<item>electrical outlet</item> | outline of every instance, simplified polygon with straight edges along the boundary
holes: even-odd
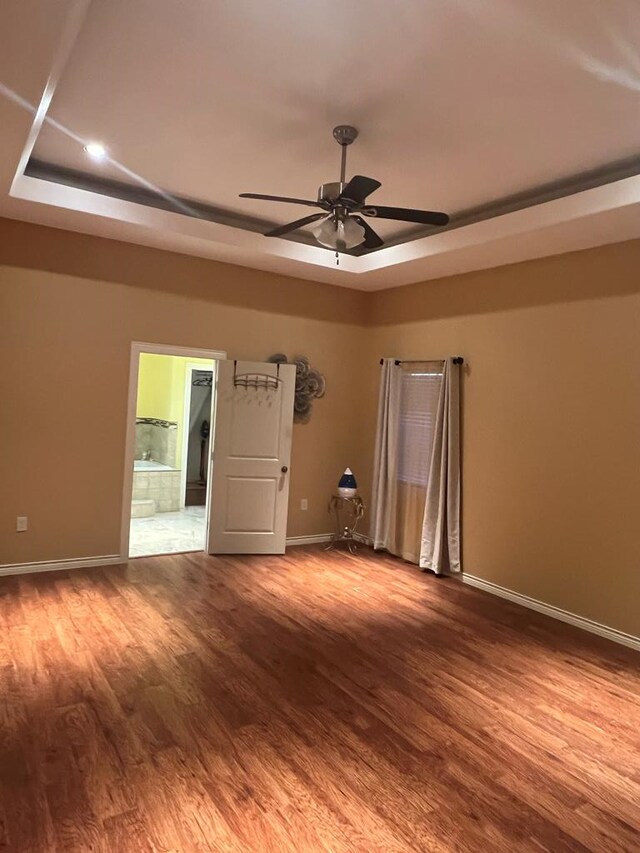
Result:
[[[19,516],[16,520],[16,532],[24,532],[28,530],[28,518],[25,516]]]
[[[308,501],[306,498],[302,498],[300,504],[300,509],[305,511],[308,510]]]

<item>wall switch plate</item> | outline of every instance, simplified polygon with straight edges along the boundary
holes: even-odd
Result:
[[[300,504],[300,509],[305,511],[308,510],[308,501],[306,498],[302,498]]]
[[[28,530],[28,517],[24,516],[19,516],[16,520],[16,532],[24,532]]]

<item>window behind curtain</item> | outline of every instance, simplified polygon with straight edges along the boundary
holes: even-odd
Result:
[[[403,367],[400,394],[399,438],[398,479],[402,482],[426,488],[428,479],[438,402],[442,380],[443,370],[443,362],[425,362]]]

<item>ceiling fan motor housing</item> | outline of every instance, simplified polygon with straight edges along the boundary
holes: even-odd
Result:
[[[347,182],[329,182],[331,183],[326,183],[320,186],[318,190],[318,200],[319,202],[323,201],[334,202],[339,198]]]

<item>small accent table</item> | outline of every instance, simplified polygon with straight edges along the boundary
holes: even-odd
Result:
[[[362,498],[358,495],[351,497],[343,497],[336,494],[331,497],[328,507],[328,512],[335,518],[336,530],[326,550],[334,549],[339,543],[345,543],[352,554],[357,548],[355,536],[357,526],[364,514],[365,506]]]

